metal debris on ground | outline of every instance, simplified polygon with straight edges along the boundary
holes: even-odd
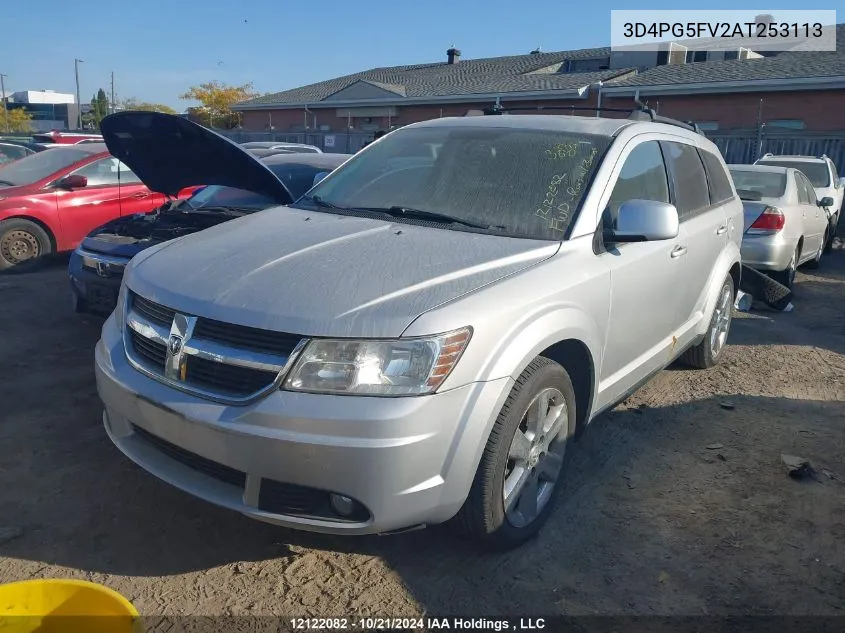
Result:
[[[719,443],[716,443],[708,445],[705,447],[709,450],[715,450],[723,448],[723,444]]]
[[[734,404],[728,401],[723,401],[719,403],[719,405],[722,409],[728,410],[732,410],[735,408]]]

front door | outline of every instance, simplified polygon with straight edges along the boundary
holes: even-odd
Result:
[[[86,187],[71,191],[60,190],[57,195],[57,199],[64,237],[64,250],[74,249],[90,231],[122,215],[151,211],[163,201],[163,197],[150,192],[125,165],[112,156],[97,160],[78,169],[72,174],[86,176],[88,183]]]
[[[683,285],[688,259],[679,255],[680,240],[670,240],[621,244],[609,247],[607,251],[599,256],[610,270],[611,284],[610,309],[600,375],[600,395],[596,404],[600,407],[613,403],[651,373],[667,364],[673,345],[673,335],[679,324],[679,294]],[[641,199],[670,202],[668,178],[662,151],[658,140],[634,140],[623,151],[622,166],[614,185],[604,215],[604,225],[614,226],[621,204],[628,200]]]

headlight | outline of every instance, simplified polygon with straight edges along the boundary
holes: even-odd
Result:
[[[471,337],[472,329],[467,327],[449,333],[423,338],[384,340],[312,340],[305,348],[284,383],[284,389],[294,391],[381,396],[419,395],[433,393],[445,380],[459,360]]]

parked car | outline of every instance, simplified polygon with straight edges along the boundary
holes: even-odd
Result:
[[[72,132],[65,132],[54,130],[47,133],[32,134],[33,142],[45,144],[57,144],[61,145],[72,144],[78,144],[82,142],[102,142],[103,136],[96,134],[92,134]]]
[[[150,191],[127,166],[109,154],[104,144],[86,144],[59,147],[31,155],[0,167],[0,269],[6,269],[51,253],[73,250],[92,229],[116,217],[149,211],[165,203],[164,196]]]
[[[743,211],[718,148],[685,123],[630,119],[534,115],[440,118],[399,128],[354,156],[292,205],[253,214],[147,249],[126,266],[117,308],[104,324],[94,357],[107,434],[126,456],[161,479],[205,500],[280,526],[340,534],[391,533],[451,520],[470,535],[502,547],[514,547],[537,532],[550,515],[574,437],[591,421],[677,358],[695,367],[710,367],[722,360],[739,280]],[[247,180],[275,192],[277,180],[246,154],[236,154],[226,141],[188,121],[127,118],[102,128],[109,148],[145,178],[172,179],[175,171],[143,147],[171,146],[174,136],[195,139],[206,159],[190,172],[204,181],[244,187]],[[390,170],[393,157],[431,154],[430,143],[439,148],[428,164]]]
[[[280,149],[302,153],[322,153],[322,150],[315,146],[306,144],[291,143],[271,141],[257,141],[241,143],[241,146],[247,149],[272,149],[270,150]]]
[[[271,150],[251,150],[251,154],[270,151],[270,156],[261,160],[278,180],[278,193],[273,197],[229,186],[213,185],[196,190],[191,197],[172,205],[166,205],[151,213],[118,218],[92,231],[71,255],[68,270],[74,309],[78,312],[108,315],[115,307],[124,267],[134,255],[156,244],[202,230],[263,209],[293,202],[313,186],[314,182],[342,164],[349,156],[340,154],[273,154]],[[150,182],[150,188],[157,187],[161,194],[177,189],[183,182],[158,181]],[[185,150],[182,157],[187,161],[201,159]],[[180,179],[178,172],[174,172],[173,179]],[[172,151],[168,145],[163,151]]]
[[[833,201],[827,209],[827,213],[829,226],[828,239],[825,245],[825,251],[829,252],[832,247],[832,243],[837,234],[839,222],[842,212],[845,189],[837,172],[836,166],[830,158],[825,155],[818,157],[796,155],[796,156],[766,154],[755,162],[755,164],[788,167],[800,170],[805,174],[814,187],[817,199],[821,200],[829,198]]]
[[[0,139],[0,166],[44,150],[45,148],[40,144],[23,141]]]
[[[729,170],[744,207],[744,231],[741,251],[743,264],[764,272],[783,285],[792,288],[797,267],[805,263],[811,267],[818,267],[828,238],[828,218],[823,203],[831,203],[830,199],[817,201],[815,189],[803,172],[793,168],[760,164],[750,165],[730,165]]]

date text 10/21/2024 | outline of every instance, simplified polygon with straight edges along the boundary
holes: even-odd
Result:
[[[439,618],[435,617],[413,618],[357,617],[342,618],[292,618],[290,622],[292,630],[311,631],[336,631],[347,630],[356,631],[397,630],[417,631],[451,630],[464,631],[509,631],[513,630],[538,631],[546,628],[545,618],[519,618],[512,620],[481,618],[463,618],[457,617]]]

